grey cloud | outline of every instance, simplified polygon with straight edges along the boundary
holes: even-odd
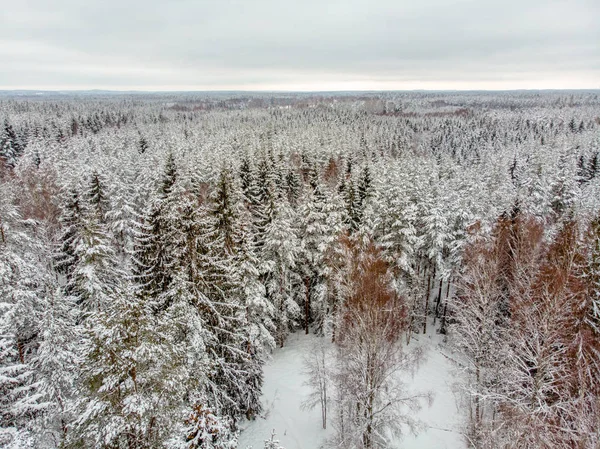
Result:
[[[3,13],[0,17],[0,57],[5,62],[0,72],[0,87],[128,87],[266,88],[303,85],[317,88],[324,82],[335,86],[335,80],[360,80],[365,86],[384,82],[388,88],[407,88],[422,81],[432,85],[465,81],[500,82],[507,79],[535,88],[536,74],[548,84],[554,78],[557,87],[600,87],[600,3],[595,0],[552,1],[538,0],[475,1],[469,0],[304,1],[276,0],[173,1],[159,2],[133,0],[81,1],[64,0],[4,1]]]

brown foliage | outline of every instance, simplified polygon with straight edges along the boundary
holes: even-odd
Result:
[[[43,168],[29,168],[20,173],[18,181],[20,188],[19,202],[20,208],[23,218],[44,222],[53,227],[58,225],[58,219],[60,212],[57,202],[60,190],[56,182],[56,176],[54,172]]]
[[[336,184],[338,180],[339,172],[339,161],[331,157],[327,165],[324,169],[323,178],[328,185],[332,186]]]
[[[0,181],[2,181],[6,178],[7,178],[12,174],[12,170],[11,169],[6,162],[6,160],[2,157],[0,157]]]
[[[366,448],[383,447],[389,434],[398,434],[403,424],[414,429],[417,424],[409,410],[418,408],[420,399],[427,396],[422,394],[411,394],[396,377],[396,372],[413,369],[422,355],[418,349],[406,353],[400,341],[401,334],[407,329],[407,312],[403,298],[399,297],[392,287],[390,268],[377,247],[371,242],[361,242],[346,236],[341,239],[345,249],[348,284],[347,292],[339,320],[339,330],[336,342],[339,348],[338,368],[336,376],[339,416],[337,422],[338,433],[335,440],[338,447],[357,447]]]
[[[510,216],[504,216],[499,219],[495,231],[494,257],[499,262],[500,275],[498,281],[500,287],[510,304],[516,299],[525,295],[530,288],[533,277],[537,271],[544,251],[543,237],[544,233],[543,225],[531,217],[525,217],[518,210],[514,210]]]
[[[498,335],[502,335],[503,359],[496,361],[498,370],[503,370],[501,382],[493,388],[497,414],[495,427],[504,429],[493,438],[509,438],[512,447],[587,447],[594,442],[594,428],[600,422],[598,402],[600,395],[600,336],[589,320],[594,295],[593,290],[598,285],[586,271],[595,239],[599,237],[590,232],[584,237],[577,222],[566,222],[549,244],[544,243],[544,227],[533,218],[524,216],[516,209],[512,214],[499,218],[491,240],[474,242],[465,252],[465,274],[471,273],[470,279],[490,279],[482,291],[484,296],[495,295],[500,303],[501,319],[496,322]],[[469,294],[469,282],[463,282],[461,294]],[[469,307],[469,303],[457,299],[457,307]]]
[[[350,270],[348,274],[349,292],[344,305],[341,322],[340,340],[344,339],[344,333],[349,331],[355,326],[357,317],[361,317],[374,334],[385,329],[385,338],[390,341],[396,341],[407,327],[407,311],[404,303],[391,287],[390,267],[383,257],[381,251],[371,242],[365,245],[356,242],[348,237],[344,237],[343,241],[350,257]]]

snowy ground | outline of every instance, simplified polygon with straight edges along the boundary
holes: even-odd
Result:
[[[265,367],[263,393],[262,399],[265,410],[264,418],[258,418],[254,421],[245,423],[245,429],[241,433],[238,448],[245,449],[250,446],[254,449],[262,449],[264,445],[264,440],[269,438],[273,429],[276,433],[276,438],[285,449],[318,449],[330,433],[330,429],[322,430],[320,409],[316,408],[311,411],[304,411],[300,409],[301,403],[310,391],[308,387],[302,385],[305,380],[303,361],[305,356],[311,349],[318,337],[311,334],[307,335],[299,331],[289,336],[284,348],[276,349],[273,355],[273,359]]]
[[[265,439],[269,438],[274,428],[277,438],[285,449],[318,449],[323,446],[326,438],[331,435],[331,429],[322,430],[320,408],[309,411],[302,411],[299,406],[309,392],[308,387],[302,385],[305,380],[303,363],[304,357],[311,349],[317,337],[298,332],[289,336],[285,347],[275,351],[272,360],[265,368],[265,381],[262,398],[265,409],[264,417],[243,424],[239,442],[239,449],[263,449]],[[432,407],[424,406],[418,415],[429,426],[417,436],[406,435],[395,447],[406,449],[461,449],[466,448],[459,431],[463,416],[458,412],[451,384],[455,378],[450,361],[444,354],[444,346],[440,344],[440,336],[434,333],[425,335],[417,335],[410,344],[421,344],[426,350],[426,360],[416,372],[414,378],[405,379],[414,391],[433,391],[435,395]]]
[[[414,391],[432,391],[434,395],[434,401],[431,407],[424,406],[418,416],[427,424],[427,429],[416,436],[408,434],[396,447],[406,449],[462,449],[466,447],[461,433],[461,429],[464,418],[457,408],[457,402],[452,385],[455,381],[456,375],[452,363],[446,356],[447,351],[441,341],[441,335],[433,333],[425,335],[416,335],[414,344],[420,344],[426,349],[425,353],[426,359],[416,372],[413,379],[406,380]],[[431,325],[428,329],[434,329]]]

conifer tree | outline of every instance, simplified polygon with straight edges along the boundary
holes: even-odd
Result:
[[[350,178],[345,181],[343,193],[346,205],[346,223],[347,227],[351,233],[356,231],[359,229],[361,220],[361,212],[358,193],[352,178]]]
[[[38,384],[37,392],[47,406],[43,414],[35,423],[36,440],[40,447],[59,445],[65,441],[73,416],[71,408],[76,393],[75,386],[75,377],[71,369],[79,363],[79,349],[77,345],[80,340],[80,328],[76,323],[77,316],[74,312],[74,305],[71,298],[64,295],[60,288],[55,288],[51,292],[52,285],[47,285],[44,301],[44,310],[41,320],[40,342],[31,364],[35,371]]]
[[[246,267],[237,265],[247,256],[241,254],[239,220],[238,215],[240,208],[229,171],[221,172],[220,180],[204,208],[197,210],[188,194],[180,198],[177,208],[179,215],[175,223],[173,246],[173,270],[176,274],[171,280],[169,286],[160,297],[163,304],[170,304],[183,298],[192,305],[203,330],[203,343],[209,362],[203,391],[210,405],[219,416],[229,417],[234,424],[241,414],[252,416],[261,410],[259,399],[262,382],[262,348],[253,347],[256,341],[251,339],[246,300],[255,300],[256,297],[247,298],[243,293],[256,294],[256,286],[239,284],[243,280],[251,281],[251,271]]]
[[[107,215],[110,211],[110,202],[107,196],[105,183],[101,178],[100,174],[96,171],[93,171],[90,178],[87,193],[87,202],[89,209],[88,214],[93,215],[98,222],[104,224],[106,223]]]
[[[267,229],[273,220],[276,214],[276,203],[281,199],[281,192],[277,187],[274,181],[274,175],[267,161],[263,158],[258,165],[255,182],[254,203],[250,210],[252,215],[253,231],[255,246],[259,251],[265,243]]]
[[[248,211],[253,212],[258,203],[258,189],[255,169],[251,165],[247,155],[245,155],[242,160],[239,169],[240,188],[244,206],[245,206]]]
[[[298,273],[297,264],[301,248],[299,240],[291,220],[292,212],[285,203],[278,208],[275,217],[268,226],[265,233],[265,242],[261,250],[261,256],[264,265],[262,270],[267,290],[267,296],[273,305],[277,332],[276,341],[282,348],[288,334],[296,325],[301,315],[299,304],[300,299],[295,292],[301,291],[302,280]]]
[[[210,409],[203,405],[195,405],[192,410],[189,417],[185,421],[186,427],[184,430],[185,440],[180,444],[175,443],[173,446],[188,449],[237,449],[237,436],[231,429],[231,420],[217,416]]]
[[[262,409],[259,399],[262,383],[262,348],[255,347],[249,333],[250,329],[247,300],[258,300],[256,296],[247,298],[242,290],[247,287],[255,293],[260,292],[258,284],[244,286],[238,283],[244,280],[252,282],[251,272],[242,266],[239,272],[236,262],[252,256],[249,252],[241,255],[243,239],[240,220],[241,208],[231,172],[225,168],[221,173],[215,189],[209,200],[206,215],[201,221],[203,248],[201,252],[202,275],[204,288],[203,293],[212,304],[207,310],[207,324],[214,337],[212,350],[219,363],[220,370],[213,375],[216,391],[220,382],[225,395],[219,401],[223,404],[223,408],[218,408],[219,412],[236,419],[240,412],[251,418]]]
[[[50,373],[40,370],[40,363],[48,360],[45,354],[40,352],[40,341],[46,339],[44,314],[52,310],[47,298],[51,278],[45,263],[48,259],[47,250],[50,246],[41,232],[36,233],[35,223],[23,219],[15,201],[16,196],[9,183],[0,184],[0,438],[4,438],[5,429],[12,428],[8,440],[28,441],[42,446],[37,434],[39,421],[57,404],[57,397],[47,390],[51,384]]]
[[[6,120],[3,127],[2,132],[0,135],[0,160],[4,160],[9,167],[14,167],[17,163],[18,159],[21,155],[24,149],[22,144],[15,131],[12,125]]]
[[[287,192],[287,198],[289,203],[292,207],[296,207],[300,198],[302,185],[299,177],[295,169],[290,169],[287,174],[285,178],[285,189]]]
[[[279,440],[275,439],[276,434],[274,428],[272,432],[270,438],[266,440],[265,441],[264,449],[285,449],[279,444]]]
[[[116,245],[115,252],[119,255],[122,260],[128,259],[133,250],[132,246],[134,229],[136,225],[136,219],[139,220],[139,207],[136,203],[137,196],[142,194],[138,190],[135,184],[135,176],[132,174],[130,166],[126,166],[122,173],[112,187],[110,197],[110,205],[106,215],[109,231]]]
[[[357,188],[358,198],[358,206],[361,210],[363,208],[367,200],[371,197],[372,193],[372,180],[370,171],[369,166],[365,165],[361,173]]]
[[[57,265],[56,267],[57,271],[65,276],[67,285],[66,292],[69,292],[69,283],[73,274],[74,268],[78,261],[76,251],[80,241],[83,222],[84,206],[78,192],[74,189],[70,189],[65,195],[60,221],[62,230],[59,240],[59,248],[56,255]]]
[[[185,367],[185,347],[172,340],[172,332],[179,327],[178,323],[163,319],[157,320],[148,302],[124,289],[113,295],[112,300],[106,307],[90,317],[85,324],[82,360],[78,366],[79,392],[76,404],[77,418],[68,437],[71,446],[124,447],[157,447],[170,438],[180,409],[183,405],[187,375]]]
[[[299,229],[302,249],[299,262],[299,266],[303,279],[305,292],[303,312],[304,329],[308,333],[309,325],[314,322],[316,332],[321,333],[326,331],[326,327],[330,321],[332,311],[328,301],[325,260],[327,254],[336,240],[338,234],[341,230],[341,217],[337,212],[335,202],[328,201],[324,192],[324,188],[315,173],[309,195],[305,200],[299,211],[301,220]]]
[[[88,217],[80,230],[79,242],[74,252],[74,258],[77,262],[73,265],[71,274],[67,284],[67,290],[69,294],[77,298],[77,302],[82,309],[84,316],[101,308],[109,301],[116,288],[120,275],[116,258],[106,231],[106,227],[92,217]]]
[[[175,262],[175,240],[177,236],[177,224],[178,218],[177,205],[178,191],[176,186],[177,172],[173,156],[169,154],[166,161],[158,198],[152,201],[145,212],[142,222],[138,224],[135,235],[132,271],[137,293],[153,302],[156,310],[165,310],[169,304],[162,302],[161,297],[168,289],[172,279]]]
[[[98,175],[93,174],[88,189],[82,196],[88,200],[83,202],[80,195],[74,189],[69,192],[64,207],[62,219],[63,229],[61,239],[61,247],[58,256],[58,270],[65,274],[65,292],[75,297],[82,310],[84,315],[102,306],[108,299],[119,276],[118,265],[114,252],[108,228],[106,224],[106,216],[108,205],[103,186]]]
[[[266,359],[265,351],[269,352],[276,347],[275,338],[276,328],[273,321],[274,313],[274,305],[267,299],[265,285],[260,281],[261,273],[259,269],[261,261],[256,254],[251,243],[251,238],[246,230],[241,231],[238,242],[238,250],[234,259],[236,285],[242,302],[245,306],[249,343],[252,353],[262,360]]]

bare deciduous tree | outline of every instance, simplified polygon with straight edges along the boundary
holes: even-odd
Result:
[[[311,388],[311,392],[307,398],[302,404],[302,408],[306,410],[315,408],[320,405],[322,418],[322,426],[325,430],[327,426],[327,413],[328,407],[331,401],[331,375],[332,373],[331,358],[333,354],[327,342],[324,338],[320,338],[304,361],[308,378],[305,384]]]
[[[335,376],[337,398],[336,441],[341,447],[366,449],[384,447],[393,436],[399,436],[406,425],[415,432],[419,424],[412,413],[420,406],[420,399],[428,395],[411,393],[397,375],[402,371],[414,368],[422,355],[419,350],[406,351],[400,340],[407,327],[406,308],[403,299],[398,297],[392,289],[387,263],[381,258],[380,252],[371,242],[355,247],[351,277],[353,284],[352,294],[346,300],[341,317],[342,322],[339,327],[337,366]]]

